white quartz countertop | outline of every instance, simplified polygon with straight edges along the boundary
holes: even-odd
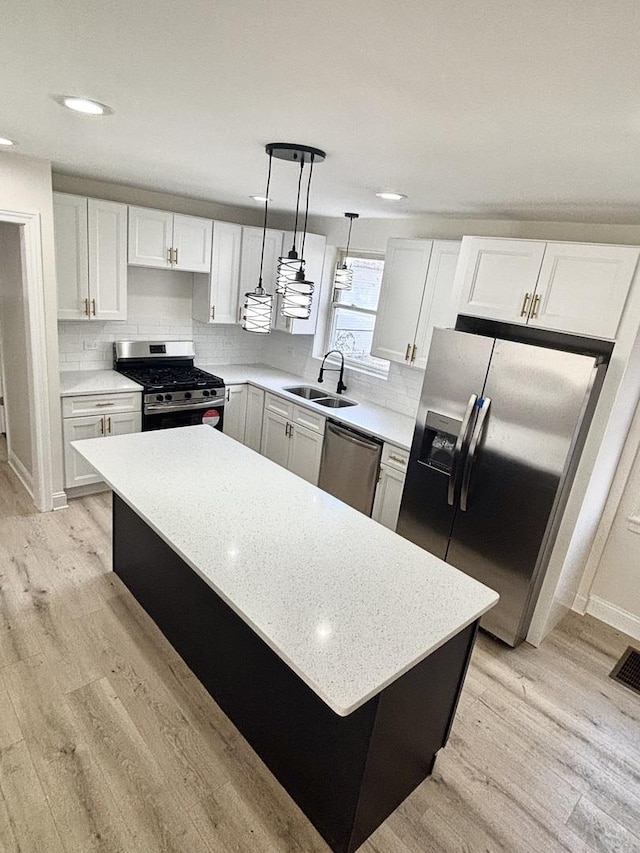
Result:
[[[202,425],[74,442],[74,446],[121,498],[291,667],[293,671],[339,715],[348,715],[495,605],[499,597],[495,592],[293,474],[211,427]]]
[[[76,396],[133,391],[143,391],[142,386],[132,380],[113,370],[106,370],[90,370],[64,371],[60,373],[60,397]]]
[[[408,450],[411,446],[414,431],[415,419],[380,406],[359,401],[348,393],[340,395],[347,399],[355,400],[358,405],[339,409],[328,409],[298,396],[287,393],[284,389],[288,386],[299,385],[311,386],[320,389],[328,395],[335,395],[335,373],[330,373],[328,378],[322,385],[304,380],[300,377],[261,364],[233,365],[214,365],[198,362],[197,366],[221,377],[227,385],[249,383],[268,391],[280,394],[299,405],[309,408],[326,416]]]

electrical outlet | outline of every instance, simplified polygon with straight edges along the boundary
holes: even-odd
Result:
[[[84,351],[96,351],[98,348],[98,342],[93,340],[85,340],[83,344]]]

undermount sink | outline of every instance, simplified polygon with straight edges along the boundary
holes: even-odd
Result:
[[[320,405],[329,408],[340,408],[358,405],[355,402],[337,397],[326,397],[313,401]]]
[[[315,400],[327,397],[326,392],[320,390],[309,386],[294,386],[292,387],[284,388],[283,390],[308,400]]]

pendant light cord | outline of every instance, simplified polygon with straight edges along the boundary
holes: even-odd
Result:
[[[263,266],[266,240],[267,218],[268,212],[269,194],[271,174],[272,160],[273,155],[271,150],[269,152],[269,161],[268,172],[265,195],[264,218],[263,223],[263,229],[261,253],[259,278],[258,285],[258,290],[263,290],[262,283]]]
[[[301,257],[304,257],[304,253],[307,230],[307,226],[309,203],[310,189],[312,177],[314,160],[314,154],[311,152],[310,159],[310,165],[306,193],[306,199],[304,223],[303,239],[302,242]],[[302,264],[301,269],[302,271]]]
[[[298,226],[300,196],[303,171],[304,167],[305,159],[303,154],[300,165],[300,170],[298,180],[296,207],[294,226],[292,250],[294,253],[296,250],[296,242]]]
[[[348,237],[344,261],[346,265],[346,263],[349,251],[350,244],[351,232],[353,221],[353,217],[349,217],[349,223],[350,221],[348,232]]]

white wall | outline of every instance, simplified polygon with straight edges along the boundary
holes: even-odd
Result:
[[[33,492],[33,453],[31,404],[32,398],[29,370],[28,337],[25,283],[23,275],[23,264],[20,226],[0,222],[0,339],[2,343],[2,358],[4,377],[4,394],[8,428],[8,454],[9,462],[30,492]]]
[[[52,485],[54,493],[63,494],[63,472],[58,370],[57,321],[57,303],[53,225],[51,170],[48,162],[22,156],[18,154],[0,152],[0,210],[39,215],[40,225],[41,258],[42,266],[45,336],[49,413],[49,431],[48,438],[52,447]]]

